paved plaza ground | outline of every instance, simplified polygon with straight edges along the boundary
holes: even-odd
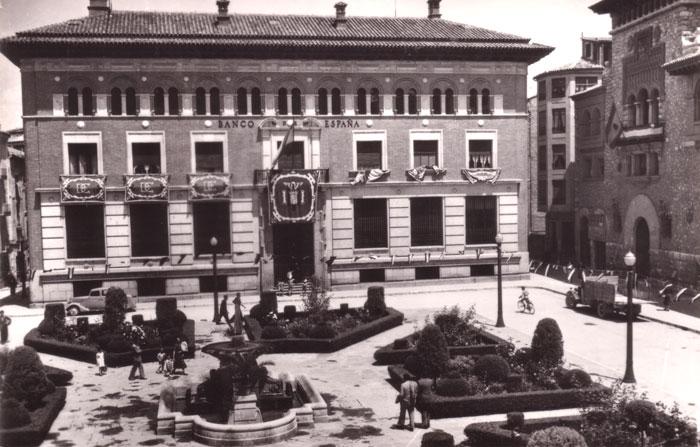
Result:
[[[623,376],[625,359],[625,319],[601,320],[590,311],[565,309],[562,292],[569,288],[564,284],[534,275],[530,281],[504,282],[504,313],[506,328],[493,328],[496,312],[495,283],[451,284],[387,288],[387,305],[404,312],[406,319],[403,325],[337,352],[328,354],[277,354],[260,357],[275,364],[270,368],[275,372],[305,373],[310,378],[331,406],[331,421],[302,429],[296,437],[282,444],[290,446],[419,446],[424,429],[412,432],[390,429],[396,421],[398,409],[394,401],[396,390],[389,384],[386,366],[373,366],[373,354],[376,349],[423,326],[426,317],[443,306],[458,304],[465,309],[473,304],[480,320],[494,333],[513,342],[518,346],[529,345],[535,327],[540,318],[551,317],[558,321],[564,336],[567,363],[586,369],[606,384]],[[69,387],[66,405],[54,423],[44,446],[176,445],[172,436],[156,436],[154,428],[160,388],[169,380],[155,373],[156,364],[145,364],[147,380],[128,381],[129,367],[110,369],[105,377],[96,376],[96,366],[41,353],[44,363],[74,372],[73,385]],[[639,390],[648,392],[651,398],[669,403],[678,402],[684,413],[697,420],[700,400],[700,351],[700,325],[695,318],[658,310],[658,306],[644,304],[643,316],[667,321],[662,323],[643,318],[635,324],[635,370]],[[188,374],[169,381],[173,383],[200,383],[210,369],[219,366],[216,359],[199,351],[206,343],[224,340],[223,327],[210,324],[212,309],[211,300],[186,302],[183,309],[188,316],[196,320],[196,341],[198,350],[194,359],[188,361]],[[42,316],[33,309],[13,309],[14,313],[10,344],[17,345],[28,329],[37,325]],[[466,425],[477,420],[498,420],[503,415],[433,420],[430,429],[442,429],[454,435],[457,442],[464,440],[463,430]],[[517,314],[515,306],[520,284],[529,286],[537,311],[535,315]],[[364,302],[365,290],[334,290],[333,308],[344,302],[357,307]],[[140,305],[139,311],[148,319],[155,316],[154,304]],[[280,306],[291,303],[299,304],[292,300],[280,302]],[[199,445],[195,443],[176,443],[180,445]],[[248,304],[256,298],[248,297]]]

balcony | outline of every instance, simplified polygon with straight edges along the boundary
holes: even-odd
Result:
[[[124,175],[125,191],[125,201],[130,202],[137,202],[141,201],[146,202],[168,200],[169,175],[161,174],[128,174]]]
[[[278,170],[265,170],[256,169],[254,172],[254,186],[267,186],[269,182],[270,172],[273,171],[280,171]],[[314,169],[319,172],[319,183],[329,183],[329,169]],[[289,172],[294,171],[300,172],[307,171],[311,171],[308,169],[301,169],[297,170],[285,170]]]
[[[105,199],[105,186],[106,176],[102,175],[68,175],[60,177],[61,203],[104,203]]]
[[[652,141],[663,141],[665,133],[664,130],[664,123],[660,123],[656,125],[630,127],[624,128],[620,137],[621,143],[632,143]]]

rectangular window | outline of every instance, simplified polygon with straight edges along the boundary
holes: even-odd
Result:
[[[493,168],[493,140],[469,140],[469,168]]]
[[[216,247],[217,254],[227,254],[231,252],[230,225],[231,218],[228,202],[203,202],[192,204],[194,243],[195,257],[204,254],[212,254],[214,250],[210,243],[211,237],[216,237],[218,243]]]
[[[132,158],[133,174],[157,174],[161,173],[161,147],[159,143],[132,143],[131,147],[132,153]]]
[[[415,269],[415,280],[423,280],[440,279],[440,267],[419,267]]]
[[[215,289],[219,292],[226,292],[228,289],[228,285],[227,276],[217,275],[216,283],[213,276],[209,276],[199,277],[199,285],[200,293],[213,293]]]
[[[562,98],[566,96],[566,78],[554,78],[551,82],[551,86],[552,98]]]
[[[466,245],[477,244],[489,244],[494,243],[497,232],[497,198],[494,196],[474,196],[470,197],[466,197],[466,212],[465,216],[466,226]]]
[[[66,236],[67,252],[67,258],[72,259],[104,258],[105,256],[104,206],[100,205],[73,205],[64,207],[65,213]]]
[[[69,172],[70,175],[85,175],[98,174],[98,148],[97,144],[91,143],[69,143],[68,146]]]
[[[131,253],[133,257],[160,256],[166,256],[169,254],[168,241],[168,227],[167,204],[152,203],[131,204],[129,208],[130,214],[131,240]]]
[[[540,80],[542,81],[538,81],[537,90],[537,94],[538,100],[546,100],[546,81],[544,80]]]
[[[388,247],[387,214],[387,208],[386,199],[356,199],[354,202],[354,230],[355,248],[383,248]]]
[[[566,145],[560,144],[553,144],[552,147],[552,170],[561,170],[566,169]]]
[[[472,277],[494,276],[495,273],[494,265],[474,265],[470,267],[470,272]]]
[[[648,162],[649,166],[649,175],[650,175],[654,176],[659,175],[659,157],[658,153],[654,152],[650,152],[652,153],[649,153],[649,158]]]
[[[287,144],[283,151],[279,156],[277,165],[279,169],[291,170],[294,169],[305,169],[304,148],[304,141],[295,141]],[[281,144],[281,141],[277,143],[278,149]]]
[[[537,160],[538,172],[545,172],[547,169],[547,146],[545,145],[539,145],[538,148]]]
[[[539,111],[538,114],[538,136],[545,136],[547,133],[547,112],[545,111]]]
[[[566,184],[565,180],[553,180],[552,183],[553,192],[552,197],[552,205],[566,205]]]
[[[195,142],[195,172],[204,173],[219,173],[224,172],[224,146],[222,142]]]
[[[103,286],[103,282],[100,280],[92,280],[90,281],[77,281],[72,283],[73,289],[73,296],[75,297],[84,296],[88,296],[92,289],[100,288]]]
[[[357,161],[357,170],[376,169],[383,169],[382,164],[382,141],[356,141]]]
[[[443,219],[442,198],[436,197],[430,197],[426,198],[410,198],[411,225],[411,246],[438,246],[443,245]]]
[[[434,140],[415,140],[413,143],[413,167],[426,166],[438,166],[438,141]]]
[[[139,297],[144,296],[161,296],[166,295],[166,278],[142,278],[137,280],[137,293]]]
[[[586,76],[582,77],[575,77],[575,91],[578,92],[585,90],[594,86],[598,83],[598,78],[594,76]]]
[[[385,282],[385,269],[365,269],[364,270],[360,270],[359,275],[359,279],[360,283],[379,282]]]
[[[548,203],[547,196],[547,180],[538,180],[537,185],[537,207],[538,211],[546,211]]]
[[[633,158],[632,162],[633,166],[633,176],[643,176],[647,175],[647,158],[646,154],[633,154]]]
[[[552,133],[566,133],[566,127],[565,110],[563,107],[558,109],[552,109]]]
[[[593,169],[592,160],[589,158],[584,158],[582,161],[582,170],[583,178],[587,179],[593,177]]]

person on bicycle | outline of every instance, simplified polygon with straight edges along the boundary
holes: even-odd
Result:
[[[524,312],[527,311],[530,313],[534,313],[534,306],[529,298],[529,294],[525,287],[526,286],[521,286],[522,292],[518,300],[520,310]]]
[[[529,298],[529,292],[527,291],[525,286],[521,286],[522,293],[521,294],[519,298],[519,300],[521,300],[529,304],[533,304],[532,303]]]

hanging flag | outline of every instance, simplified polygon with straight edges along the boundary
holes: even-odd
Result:
[[[293,143],[294,137],[294,128],[296,123],[292,119],[292,123],[279,146],[278,150],[273,159],[270,166],[271,169],[275,169],[277,163],[284,150],[291,140]]]
[[[393,266],[395,264],[395,260],[396,256],[392,254],[391,257],[391,265]]]
[[[109,273],[110,265],[111,264],[107,263],[105,265],[104,274],[108,274]]]
[[[368,183],[369,182],[374,182],[381,179],[382,178],[387,175],[391,172],[390,170],[386,170],[375,168],[366,173]]]
[[[353,185],[360,184],[364,184],[366,181],[365,171],[358,171],[354,179],[350,182],[352,186]]]
[[[548,276],[549,268],[550,270],[550,266],[548,263],[545,269],[544,275],[545,277]]]
[[[429,252],[425,252],[424,256],[425,258],[425,263],[429,263],[430,262],[430,258],[431,256]]]
[[[73,277],[74,271],[74,267],[70,267],[69,269],[68,267],[68,279],[72,279]]]
[[[576,270],[577,269],[572,269],[569,273],[567,277],[567,281],[570,282],[571,282],[571,279]]]

